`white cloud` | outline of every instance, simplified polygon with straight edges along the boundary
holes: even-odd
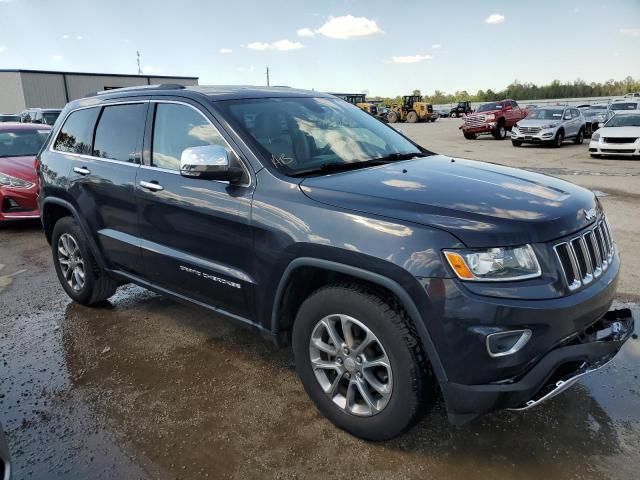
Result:
[[[494,24],[503,23],[505,19],[505,16],[497,13],[494,13],[485,19],[485,22],[489,24]]]
[[[233,50],[228,48],[221,48],[219,51],[219,53],[223,54],[227,54],[232,53]]]
[[[304,47],[301,43],[297,42],[293,42],[289,40],[285,39],[272,43],[272,48],[275,48],[277,50],[283,51],[299,49]]]
[[[4,46],[5,45],[0,45],[0,53],[1,53],[8,50],[8,47]]]
[[[304,45],[298,42],[293,42],[287,39],[283,39],[272,43],[258,42],[253,42],[248,44],[247,48],[260,51],[272,49],[273,50],[283,51],[294,50],[304,48]]]
[[[251,65],[248,67],[241,66],[236,69],[240,72],[246,73],[255,71],[255,67],[253,65]]]
[[[266,50],[270,48],[270,44],[262,42],[252,42],[247,45],[247,48],[254,50]]]
[[[629,36],[636,37],[640,36],[640,28],[622,28],[621,30],[620,28],[620,33],[624,34]]]
[[[303,37],[312,37],[315,35],[313,31],[309,28],[305,27],[297,30],[297,35]]]
[[[425,60],[429,60],[433,58],[431,55],[425,55],[415,54],[417,55],[401,56],[396,56],[392,57],[392,62],[395,63],[406,64],[413,63],[417,63]]]
[[[63,40],[64,38],[65,40],[71,38],[69,37],[71,36],[66,34],[62,36]]]
[[[63,59],[64,58],[60,55],[53,55],[52,58],[52,60],[57,61],[62,61]]]
[[[76,35],[76,40],[82,40],[83,38],[82,36],[78,35],[77,37]]]
[[[376,21],[363,17],[355,17],[351,15],[332,17],[315,32],[330,38],[339,39],[346,39],[371,36],[377,34],[384,33],[377,24]]]
[[[441,45],[439,44],[436,44],[432,45],[433,50],[434,49],[438,49],[441,48]]]

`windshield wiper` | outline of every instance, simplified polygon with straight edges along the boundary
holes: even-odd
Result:
[[[315,174],[331,173],[352,170],[374,166],[382,165],[396,161],[405,160],[417,157],[424,157],[428,155],[419,151],[414,153],[394,153],[386,156],[358,162],[335,162],[323,163],[316,167],[304,170],[300,170],[289,175],[293,177],[298,177]]]

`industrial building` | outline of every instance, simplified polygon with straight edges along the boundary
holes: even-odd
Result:
[[[46,108],[62,108],[67,102],[83,97],[92,92],[124,87],[157,84],[163,84],[198,85],[198,77],[139,75],[130,75],[99,73],[88,73],[13,69],[15,70],[0,69],[0,113],[15,113],[27,108],[35,107]]]

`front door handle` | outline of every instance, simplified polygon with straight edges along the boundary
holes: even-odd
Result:
[[[74,172],[84,176],[88,175],[92,172],[90,170],[83,166],[84,167],[75,167],[73,168]]]
[[[149,182],[144,181],[140,181],[140,186],[144,188],[154,192],[163,190],[163,187],[156,182],[155,181]]]

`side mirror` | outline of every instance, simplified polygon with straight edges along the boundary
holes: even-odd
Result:
[[[208,145],[204,146],[191,147],[184,150],[181,155],[180,168],[180,173],[182,176],[203,179],[229,181],[231,183],[236,183],[240,181],[242,177],[242,169],[238,167],[232,167],[230,164],[229,154],[225,148],[217,145]]]

